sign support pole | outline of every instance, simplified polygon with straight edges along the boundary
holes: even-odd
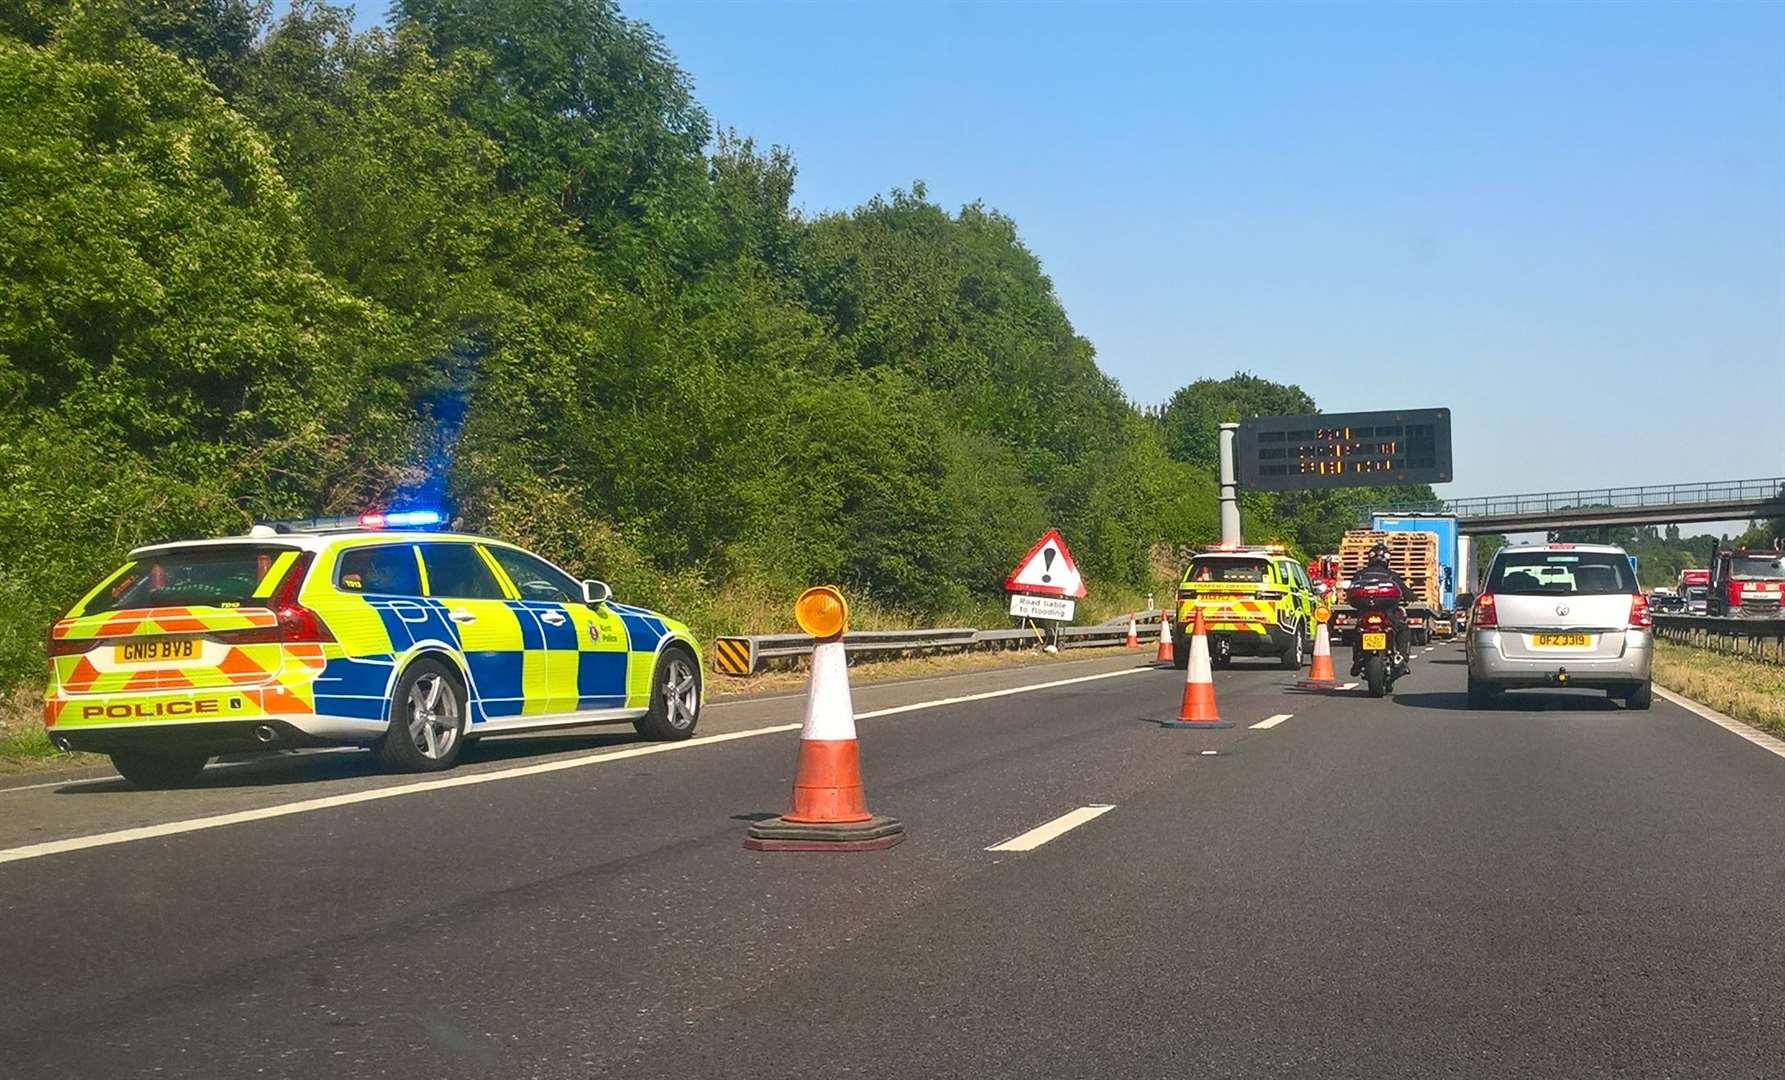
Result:
[[[1239,423],[1221,423],[1218,432],[1218,449],[1219,515],[1222,543],[1226,545],[1238,545],[1242,543],[1241,521],[1237,497],[1235,453],[1235,442]]]

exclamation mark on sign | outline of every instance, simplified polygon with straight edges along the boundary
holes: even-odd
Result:
[[[1051,566],[1057,555],[1056,548],[1049,546],[1043,550],[1042,555],[1044,562],[1044,572],[1042,576],[1043,583],[1047,583],[1051,582]]]

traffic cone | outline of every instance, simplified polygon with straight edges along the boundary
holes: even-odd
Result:
[[[1218,715],[1212,677],[1212,668],[1205,621],[1202,612],[1198,607],[1193,625],[1184,691],[1179,718],[1161,722],[1162,727],[1208,729],[1233,727],[1232,721],[1222,721]]]
[[[751,825],[743,847],[760,851],[845,851],[876,850],[893,846],[904,840],[904,826],[896,819],[872,814],[867,808],[862,782],[845,648],[841,638],[843,619],[820,625],[835,628],[833,635],[815,645],[791,806],[786,814]],[[811,632],[812,626],[802,616],[800,624]],[[841,596],[830,590],[841,606]]]
[[[1167,665],[1175,663],[1175,659],[1171,628],[1170,613],[1162,613],[1160,628],[1160,636],[1156,658],[1156,663],[1160,665]]]
[[[1135,648],[1139,647],[1139,642],[1137,625],[1134,613],[1131,612],[1130,616],[1125,644],[1126,648]]]
[[[1338,685],[1331,658],[1330,637],[1327,618],[1319,618],[1317,624],[1317,629],[1312,660],[1308,677],[1298,682],[1297,687],[1309,689],[1329,688]]]

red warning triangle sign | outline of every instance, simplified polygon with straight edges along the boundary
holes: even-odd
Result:
[[[1006,579],[1005,588],[1009,591],[1040,595],[1082,598],[1086,593],[1080,573],[1058,530],[1048,530]]]

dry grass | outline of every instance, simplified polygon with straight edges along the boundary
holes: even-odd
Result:
[[[103,760],[92,755],[65,753],[56,749],[44,734],[41,686],[20,686],[0,700],[0,775],[49,768],[81,765]]]
[[[1653,670],[1654,681],[1689,698],[1777,736],[1785,737],[1785,666],[1745,659],[1659,640]]]

